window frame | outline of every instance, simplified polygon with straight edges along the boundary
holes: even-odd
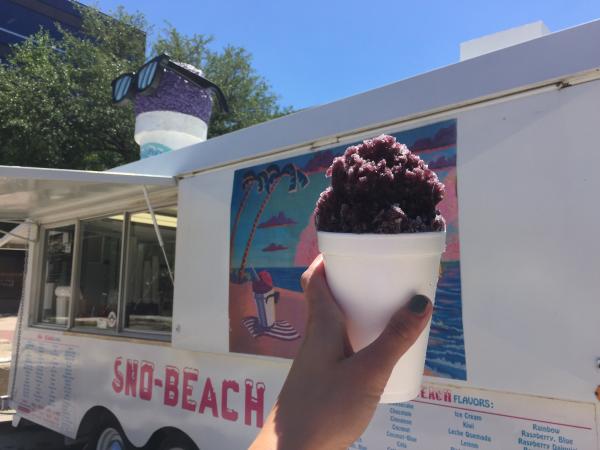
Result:
[[[130,236],[130,218],[135,213],[148,213],[148,207],[127,208],[98,215],[89,216],[40,225],[40,233],[43,237],[38,244],[38,253],[34,258],[34,263],[36,276],[33,280],[32,293],[34,301],[30,303],[33,308],[29,314],[29,326],[35,328],[77,333],[80,334],[105,336],[171,342],[173,333],[173,322],[171,326],[171,331],[159,331],[132,329],[125,327],[125,316],[127,289],[126,279],[130,271],[129,264]],[[60,325],[41,322],[39,308],[40,308],[45,259],[47,250],[47,231],[71,225],[75,227],[71,276],[71,293],[78,292],[80,283],[82,240],[82,223],[108,218],[116,215],[123,215],[124,219],[121,234],[122,242],[121,246],[117,312],[118,310],[117,325],[114,330],[106,330],[79,326],[75,326],[76,302],[75,296],[72,294],[69,305],[67,325]],[[177,199],[172,199],[167,201],[158,202],[152,206],[155,211],[165,208],[173,207],[177,209],[179,205]]]
[[[35,259],[34,257],[37,275],[35,279],[33,288],[34,302],[32,302],[33,309],[29,314],[29,327],[49,329],[64,331],[70,329],[73,304],[74,281],[76,277],[76,262],[79,231],[78,220],[73,219],[40,226],[40,234],[42,238],[39,242],[39,251]],[[74,226],[73,251],[71,265],[71,281],[70,285],[71,293],[71,297],[69,304],[67,323],[62,325],[43,322],[41,318],[40,307],[42,303],[41,296],[43,292],[42,286],[46,272],[45,266],[47,253],[47,236],[50,231],[69,226]]]
[[[126,301],[122,301],[119,306],[119,329],[121,333],[126,333],[132,337],[142,337],[150,335],[159,340],[171,340],[173,332],[173,321],[171,324],[171,332],[133,329],[125,327]],[[135,214],[148,212],[147,208],[131,210],[127,212],[124,221],[127,225],[126,234],[124,237],[124,265],[122,265],[124,279],[129,279],[130,272],[129,257],[131,248],[129,239],[131,226],[130,217]],[[179,208],[177,203],[167,203],[159,205],[152,206],[155,213],[162,208],[174,207]],[[128,294],[127,289],[127,283],[123,284],[122,298],[126,299]]]
[[[124,230],[127,219],[126,213],[117,213],[115,214],[105,214],[100,216],[96,216],[78,220],[77,222],[79,230],[79,238],[77,242],[77,275],[76,284],[77,292],[79,291],[82,259],[81,261],[81,254],[83,243],[83,228],[86,222],[91,222],[108,218],[116,215],[123,214],[124,218],[121,228],[121,246],[119,258],[119,282],[117,290],[118,294],[117,303],[117,324],[114,329],[102,329],[94,327],[85,327],[80,325],[76,325],[75,320],[76,320],[77,308],[73,301],[73,310],[70,315],[71,323],[68,330],[79,333],[87,333],[110,336],[118,336],[120,329],[120,307],[122,299],[123,273],[123,268]]]

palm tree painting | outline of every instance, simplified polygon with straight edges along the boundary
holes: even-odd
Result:
[[[230,259],[232,256],[235,243],[235,239],[237,230],[242,213],[245,208],[251,193],[253,187],[259,183],[259,180],[254,171],[248,170],[243,174],[241,183],[244,193],[241,200],[237,210],[236,215],[232,227],[230,241]]]
[[[243,255],[239,271],[239,278],[243,279],[251,246],[261,217],[268,203],[277,187],[284,177],[289,177],[289,182],[287,188],[288,193],[298,192],[296,191],[307,186],[309,182],[308,176],[299,168],[294,164],[290,163],[285,165],[281,170],[277,164],[271,164],[263,171],[259,172],[256,176],[258,184],[258,192],[266,191],[266,194],[261,203],[253,223]]]

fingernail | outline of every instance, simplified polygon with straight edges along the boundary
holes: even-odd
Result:
[[[410,301],[409,308],[412,313],[419,315],[423,313],[426,309],[429,302],[430,302],[428,298],[424,295],[418,294],[413,297]]]

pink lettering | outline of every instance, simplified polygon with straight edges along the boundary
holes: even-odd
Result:
[[[237,393],[239,392],[239,385],[236,381],[232,380],[224,380],[222,384],[222,389],[221,393],[222,397],[222,406],[221,404],[222,416],[223,418],[230,421],[237,421],[238,417],[238,413],[236,410],[228,408],[228,391],[231,390]]]
[[[452,395],[450,391],[445,391],[443,397],[444,402],[451,403],[452,401]]]
[[[265,385],[261,382],[256,383],[256,396],[253,395],[253,390],[254,382],[249,379],[245,379],[245,424],[250,426],[252,423],[252,411],[256,412],[256,426],[261,428],[263,424],[264,406],[264,397]]]
[[[218,410],[216,396],[211,380],[208,377],[205,383],[203,392],[199,408],[199,413],[204,413],[205,409],[207,408],[211,409],[213,417],[218,417]]]
[[[135,397],[136,397],[137,384],[138,366],[138,360],[133,360],[127,359],[126,367],[125,390],[125,395],[129,395]]]
[[[124,377],[120,369],[122,363],[123,357],[116,357],[114,364],[114,377],[112,383],[112,387],[115,393],[119,394],[123,390],[124,382]]]
[[[144,400],[150,401],[152,397],[153,384],[153,380],[154,364],[147,361],[143,361],[141,365],[140,372],[140,388],[139,397]]]
[[[197,382],[198,378],[199,371],[197,369],[185,368],[183,373],[182,402],[182,408],[191,411],[195,411],[196,407],[196,401],[190,399],[193,391],[193,386],[191,383]]]
[[[179,393],[178,387],[179,371],[176,367],[172,366],[166,366],[165,371],[164,403],[164,404],[169,406],[173,406],[177,405],[178,401]]]

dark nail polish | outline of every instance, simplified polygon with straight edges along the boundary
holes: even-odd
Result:
[[[426,296],[419,294],[413,297],[410,301],[409,308],[412,313],[417,314],[422,314],[426,310],[429,300]]]

